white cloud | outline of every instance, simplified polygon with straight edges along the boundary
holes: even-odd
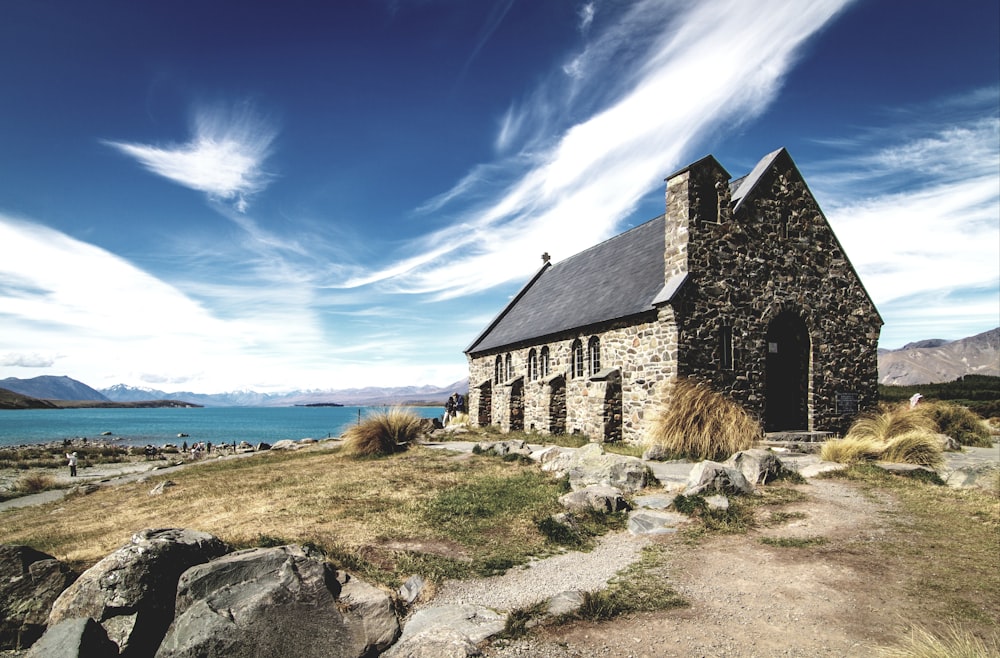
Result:
[[[828,22],[848,2],[841,0],[791,5],[785,2],[749,3],[733,0],[692,3],[682,12],[664,17],[664,4],[649,0],[632,5],[625,15],[593,36],[584,51],[576,55],[569,87],[538,91],[524,107],[511,109],[502,122],[496,146],[509,149],[525,125],[537,125],[578,115],[581,107],[594,107],[586,118],[530,138],[516,156],[493,166],[518,174],[505,188],[480,198],[475,175],[464,179],[451,191],[440,196],[430,207],[440,210],[447,202],[472,201],[471,210],[462,211],[454,224],[403,248],[408,255],[377,271],[352,277],[347,286],[378,284],[391,292],[430,294],[440,299],[470,294],[525,277],[539,266],[538,255],[546,249],[558,260],[611,235],[640,199],[655,188],[707,132],[748,120],[764,110],[792,66],[797,47]]]
[[[1000,138],[1000,119],[996,115],[996,102],[1000,92],[994,88],[992,98],[974,95],[979,110],[963,105],[955,115],[957,99],[939,105],[948,111],[935,115],[931,107],[908,113],[910,123],[893,123],[887,128],[873,130],[848,142],[832,143],[845,154],[816,164],[810,180],[835,231],[886,322],[881,343],[892,348],[917,339],[936,337],[957,338],[1000,325],[1000,176],[1000,152],[995,148]]]
[[[273,127],[253,113],[249,106],[243,105],[229,110],[218,107],[200,108],[195,112],[190,140],[181,144],[162,146],[116,141],[105,141],[108,145],[137,160],[150,171],[191,189],[206,193],[213,201],[230,201],[237,212],[247,212],[249,197],[263,189],[270,178],[262,167],[269,154],[276,134]]]
[[[5,366],[11,366],[27,368],[44,368],[51,367],[56,361],[56,357],[50,354],[34,353],[7,353],[0,356],[0,365]]]
[[[579,24],[579,30],[584,33],[588,31],[594,20],[596,12],[596,2],[589,2],[580,6],[578,10]]]

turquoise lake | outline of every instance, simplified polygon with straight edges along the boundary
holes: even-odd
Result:
[[[339,435],[350,425],[369,414],[382,411],[383,407],[209,407],[200,408],[0,410],[0,446],[33,444],[85,437],[91,440],[109,440],[119,438],[122,445],[138,445],[204,441],[218,443],[239,441],[272,443],[282,439],[322,438]],[[416,407],[412,410],[422,417],[442,417],[443,407]],[[112,436],[101,436],[105,432],[111,432]],[[182,433],[189,437],[177,438]]]

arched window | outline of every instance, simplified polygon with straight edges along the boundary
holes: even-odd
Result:
[[[549,348],[546,346],[541,349],[540,354],[539,368],[540,372],[540,377],[544,378],[548,376],[550,368],[549,357]]]
[[[592,336],[588,342],[588,357],[589,375],[596,375],[601,369],[600,340],[598,336]]]
[[[533,347],[529,352],[528,356],[527,367],[529,381],[533,381],[537,380],[539,375],[538,370],[538,360],[536,351]]]
[[[583,348],[581,340],[578,339],[573,342],[571,349],[571,377],[575,378],[583,376],[584,372],[584,359]]]
[[[503,363],[501,355],[497,355],[495,363],[494,382],[496,384],[500,384],[502,381],[503,367]]]
[[[509,380],[513,378],[513,366],[512,357],[510,353],[505,354],[505,379]]]

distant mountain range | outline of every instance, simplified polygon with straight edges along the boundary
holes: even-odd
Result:
[[[453,392],[467,393],[469,385],[467,378],[443,387],[423,386],[375,387],[321,390],[300,390],[277,394],[261,393],[247,390],[213,394],[203,394],[184,391],[169,392],[120,384],[105,389],[97,390],[67,376],[41,376],[29,379],[7,378],[0,381],[0,388],[41,400],[68,400],[129,403],[156,400],[182,401],[204,406],[239,406],[274,407],[333,403],[348,406],[369,406],[403,404],[442,405]],[[879,383],[893,385],[912,385],[949,382],[967,374],[976,374],[1000,376],[1000,327],[974,336],[954,341],[931,339],[910,343],[896,350],[878,350]]]
[[[69,377],[41,376],[30,379],[8,378],[0,381],[0,388],[39,400],[67,400],[124,403],[146,402],[156,400],[183,401],[202,406],[235,406],[276,407],[302,405],[337,404],[348,406],[369,406],[403,404],[420,405],[442,405],[451,394],[458,391],[464,394],[468,391],[468,380],[461,380],[445,387],[425,386],[373,387],[336,390],[300,390],[278,394],[269,394],[246,390],[214,394],[203,394],[184,391],[168,392],[150,388],[135,387],[119,384],[99,391]]]
[[[954,341],[931,339],[908,344],[896,350],[878,350],[878,370],[880,383],[890,385],[913,385],[949,382],[967,374],[1000,376],[1000,327],[977,335]]]

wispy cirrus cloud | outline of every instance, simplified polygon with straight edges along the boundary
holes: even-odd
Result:
[[[243,104],[228,109],[220,106],[198,108],[194,113],[190,139],[184,143],[161,146],[139,143],[108,140],[104,143],[135,159],[150,171],[185,187],[206,193],[211,200],[229,202],[235,210],[242,213],[247,211],[250,197],[265,188],[271,177],[262,167],[270,153],[276,134],[274,127],[255,113],[251,106]]]
[[[996,88],[958,98],[944,99],[894,113],[884,126],[869,128],[850,139],[823,143],[835,150],[832,158],[809,164],[811,182],[830,221],[886,321],[882,343],[888,346],[899,346],[911,336],[957,338],[1000,325],[1000,155],[1000,118],[997,111],[1000,89]]]
[[[828,0],[799,6],[779,1],[747,3],[736,0],[713,0],[677,7],[650,0],[631,4],[624,13],[591,32],[584,48],[577,53],[521,106],[511,108],[502,120],[496,147],[514,154],[492,164],[489,181],[470,175],[427,206],[437,211],[453,213],[453,225],[404,246],[401,258],[380,269],[347,279],[343,286],[376,285],[389,292],[431,295],[440,299],[470,294],[524,277],[538,266],[538,254],[548,249],[558,260],[611,235],[640,199],[663,180],[710,130],[730,128],[759,115],[775,97],[784,77],[793,66],[799,47],[847,5],[849,0]]]

